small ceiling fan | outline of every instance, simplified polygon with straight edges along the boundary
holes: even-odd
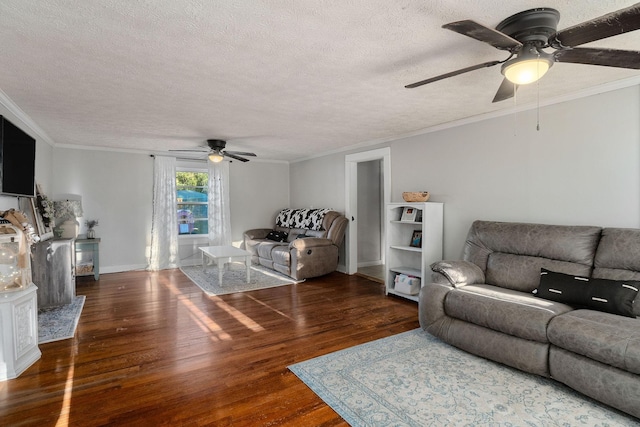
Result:
[[[524,11],[511,16],[502,21],[494,30],[472,20],[464,20],[442,25],[445,28],[489,44],[498,49],[508,51],[511,55],[503,61],[491,61],[461,69],[407,85],[406,88],[413,88],[475,70],[501,64],[501,72],[505,77],[492,102],[497,102],[513,97],[519,85],[533,83],[542,77],[555,62],[575,63],[635,69],[640,69],[640,51],[635,51],[595,48],[575,48],[580,45],[612,36],[640,29],[640,2],[627,8],[607,14],[560,31],[556,30],[560,15],[557,10],[550,8],[538,8]],[[544,52],[545,47],[555,49],[552,53]]]
[[[256,157],[255,153],[224,150],[226,146],[226,141],[218,139],[209,139],[207,142],[208,147],[201,147],[205,150],[170,150],[168,151],[181,152],[193,152],[208,153],[208,159],[213,162],[217,163],[222,161],[225,156],[242,162],[246,162],[250,161],[242,156],[247,156]]]

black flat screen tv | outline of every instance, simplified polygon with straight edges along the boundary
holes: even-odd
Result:
[[[35,197],[35,162],[36,140],[23,131],[4,117],[0,115],[0,193],[5,195],[31,197]]]

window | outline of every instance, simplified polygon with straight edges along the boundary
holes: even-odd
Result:
[[[178,227],[179,235],[199,235],[208,234],[208,172],[196,171],[178,170],[176,174],[177,206],[178,218]]]

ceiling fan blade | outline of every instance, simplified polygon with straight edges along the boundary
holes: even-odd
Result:
[[[550,38],[550,42],[553,46],[558,42],[563,46],[568,47],[572,47],[624,33],[640,29],[640,2],[631,6],[573,26],[560,31]]]
[[[573,49],[559,50],[553,54],[557,62],[574,63],[616,67],[634,69],[640,69],[640,51],[633,51],[610,49],[584,48],[577,48]]]
[[[242,162],[248,162],[249,160],[242,157],[240,157],[225,151],[225,152],[221,153],[223,154],[223,156],[232,158]]]
[[[246,156],[251,156],[256,157],[258,156],[254,153],[246,152],[233,151],[229,151],[225,150],[225,153],[228,153],[233,155]]]
[[[518,87],[518,85],[511,82],[508,79],[504,78],[492,102],[494,103],[502,101],[513,97]]]
[[[202,153],[206,153],[210,150],[202,150],[184,149],[171,149],[167,151],[176,152],[195,152]]]
[[[500,61],[492,61],[484,63],[461,69],[434,77],[414,83],[405,86],[405,88],[413,88],[454,76],[461,74],[479,69],[493,66],[502,62]]]
[[[489,44],[499,49],[513,51],[522,47],[522,43],[503,33],[494,29],[487,27],[472,20],[463,20],[460,21],[449,23],[442,26],[444,28]]]

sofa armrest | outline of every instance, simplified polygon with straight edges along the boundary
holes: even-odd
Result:
[[[454,287],[459,287],[470,284],[481,284],[485,282],[485,275],[481,268],[470,262],[461,260],[451,261],[444,260],[432,264],[431,267],[432,271],[436,273],[433,278],[435,283],[447,283]],[[446,279],[446,281],[437,279],[439,274]]]
[[[442,338],[447,336],[448,330],[452,320],[446,314],[444,305],[447,294],[454,289],[451,285],[432,283],[426,283],[421,288],[418,301],[419,309],[419,323],[422,328],[433,335]]]
[[[268,234],[273,229],[262,228],[260,229],[255,229],[249,230],[244,232],[245,239],[253,240],[258,239],[265,239]]]
[[[299,250],[303,250],[318,247],[329,246],[334,245],[333,241],[327,238],[305,237],[307,238],[301,238],[295,239],[289,243],[289,247],[295,249]]]

